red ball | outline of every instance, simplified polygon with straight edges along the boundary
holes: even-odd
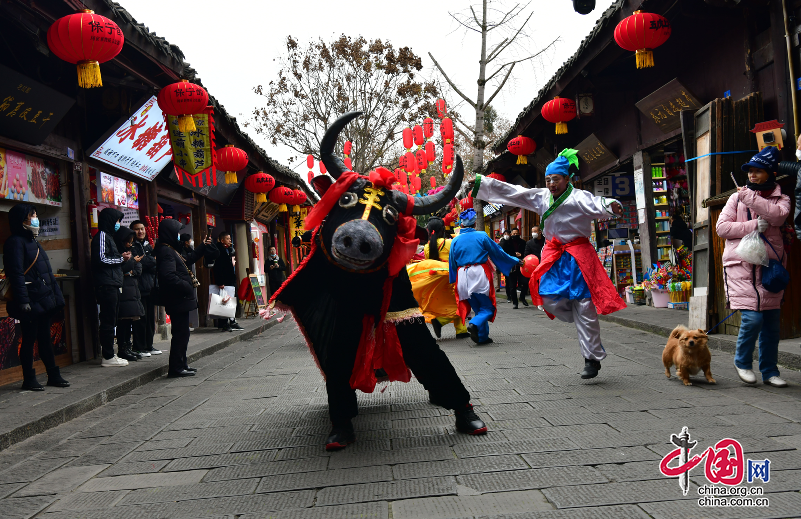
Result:
[[[539,258],[534,254],[524,257],[524,264],[519,268],[524,277],[530,278],[534,271],[536,269],[540,262]]]

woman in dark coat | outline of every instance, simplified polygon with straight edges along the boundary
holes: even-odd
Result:
[[[134,321],[138,320],[144,316],[144,308],[141,301],[141,295],[139,287],[139,279],[142,275],[143,268],[140,262],[141,258],[132,256],[122,264],[123,284],[117,309],[117,337],[118,357],[131,361],[136,361],[146,355],[132,352],[132,330]],[[134,238],[134,232],[125,225],[114,233],[114,239],[117,249],[121,254],[132,250]],[[147,352],[146,357],[152,356]]]
[[[170,351],[168,377],[180,377],[193,376],[196,370],[187,366],[186,353],[190,334],[189,319],[189,312],[198,308],[194,279],[189,267],[204,257],[206,247],[212,242],[209,236],[192,253],[179,254],[184,248],[179,236],[183,225],[175,219],[164,219],[159,225],[159,237],[155,250],[157,261],[158,280],[162,303],[171,320],[172,337]]]
[[[683,245],[685,245],[688,249],[692,250],[693,246],[692,239],[692,233],[684,220],[680,215],[672,216],[670,221],[671,225],[670,232],[670,236],[678,240],[681,240]]]
[[[47,253],[36,241],[39,231],[39,222],[34,205],[18,204],[9,210],[9,222],[12,235],[4,244],[4,267],[6,276],[10,283],[13,299],[7,303],[7,313],[21,322],[22,338],[19,356],[24,378],[22,389],[41,391],[45,389],[37,382],[33,359],[34,342],[38,340],[38,349],[39,355],[47,370],[49,386],[68,387],[69,383],[61,377],[59,369],[56,365],[51,340],[51,323],[56,312],[63,308],[65,303],[61,290],[54,277]]]

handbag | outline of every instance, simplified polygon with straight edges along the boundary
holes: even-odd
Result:
[[[778,293],[784,290],[789,283],[789,273],[782,264],[784,256],[784,252],[780,260],[773,259],[769,259],[769,264],[761,268],[761,281],[764,288],[768,291],[774,293]],[[768,244],[778,258],[778,255],[770,242],[766,239],[764,235],[761,235],[762,239]]]
[[[210,294],[207,314],[209,318],[225,319],[234,318],[235,316],[237,303],[236,298],[229,297],[226,301],[223,301],[223,296],[220,294]]]
[[[11,290],[11,281],[6,277],[0,281],[0,299],[7,301],[13,300],[13,294]],[[38,259],[39,254],[41,249],[37,247],[37,252],[35,257],[33,261],[29,267],[23,272],[23,277],[28,273],[35,264]]]

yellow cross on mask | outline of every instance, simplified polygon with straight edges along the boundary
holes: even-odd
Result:
[[[364,198],[360,199],[359,203],[366,206],[363,214],[361,218],[363,220],[367,220],[369,216],[371,209],[375,208],[382,211],[382,207],[377,202],[382,195],[384,195],[384,191],[381,188],[367,187],[364,189],[365,193]]]

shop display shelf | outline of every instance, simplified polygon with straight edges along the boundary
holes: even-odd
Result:
[[[669,217],[655,217],[655,220],[668,220],[671,218]]]
[[[669,191],[667,190],[653,190],[653,193],[666,193]]]
[[[669,230],[664,230],[662,231],[656,231],[656,234],[663,234],[668,233],[671,231]]]
[[[666,207],[670,205],[666,203],[664,204],[654,204],[654,207]]]
[[[652,180],[667,180],[667,177],[652,177]]]

